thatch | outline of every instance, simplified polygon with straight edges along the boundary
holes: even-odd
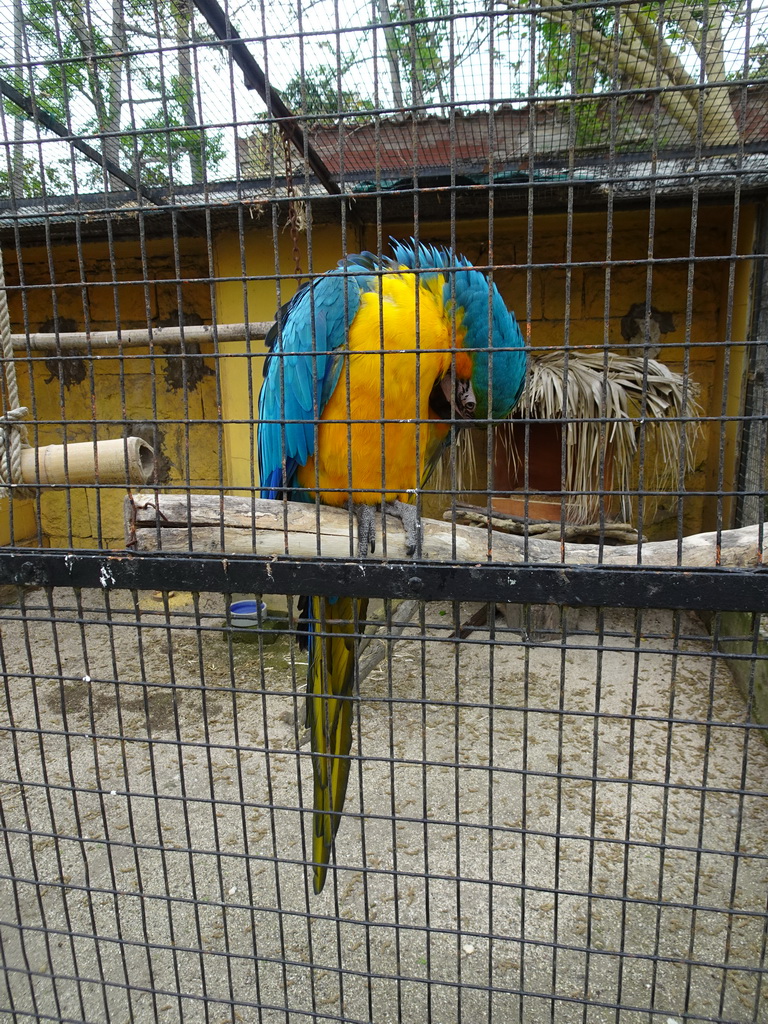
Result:
[[[570,521],[594,522],[598,511],[599,497],[585,492],[600,490],[608,445],[611,450],[611,491],[629,491],[641,436],[645,452],[643,485],[645,490],[678,491],[686,473],[693,469],[693,454],[700,425],[694,385],[657,360],[593,351],[564,352],[556,351],[532,357],[525,391],[511,421],[527,419],[562,422],[567,449],[565,491],[569,492],[568,517]],[[474,476],[476,456],[470,437],[458,437],[457,468],[460,488]],[[623,496],[621,514],[624,519],[631,520],[630,500]],[[506,436],[510,453],[514,453],[510,431],[498,426],[502,442]]]

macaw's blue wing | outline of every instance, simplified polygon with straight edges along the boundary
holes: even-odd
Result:
[[[315,430],[325,405],[339,379],[348,329],[359,308],[362,282],[358,275],[348,275],[338,269],[302,287],[281,311],[281,329],[273,327],[266,340],[270,353],[265,361],[264,380],[259,398],[258,456],[262,496],[269,499],[281,496],[280,489],[294,485],[296,472],[315,450]]]

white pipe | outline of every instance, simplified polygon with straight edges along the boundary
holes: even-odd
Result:
[[[22,449],[21,458],[22,480],[24,484],[44,487],[79,483],[92,484],[96,483],[145,484],[150,480],[154,465],[154,452],[151,446],[138,436],[89,442],[81,442],[65,445],[52,444],[44,447]]]
[[[215,339],[221,342],[244,340],[247,331],[252,339],[263,340],[273,323],[269,322],[256,322],[248,324],[196,325],[182,328],[178,326],[135,329],[130,329],[119,332],[112,331],[61,333],[57,335],[52,333],[12,334],[13,349],[20,351],[86,351],[99,348],[116,349],[132,347],[148,347],[152,345],[179,345],[183,341],[187,344],[212,343]]]

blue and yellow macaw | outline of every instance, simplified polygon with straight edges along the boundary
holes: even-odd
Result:
[[[521,331],[496,288],[464,258],[442,248],[393,241],[392,258],[368,253],[348,257],[334,270],[303,286],[284,308],[269,336],[259,407],[258,455],[262,495],[352,507],[358,518],[358,540],[361,556],[374,548],[376,507],[403,520],[409,554],[419,549],[419,525],[412,502],[417,488],[424,483],[457,422],[484,423],[509,417],[524,385],[526,358]],[[355,636],[366,613],[366,602],[347,598],[328,599],[311,597],[308,611],[308,725],[311,734],[314,780],[313,851],[315,894],[323,888],[346,793],[350,764]]]

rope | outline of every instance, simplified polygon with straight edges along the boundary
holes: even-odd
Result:
[[[29,409],[19,406],[19,399],[7,296],[5,285],[3,257],[0,249],[0,344],[2,348],[2,375],[4,388],[5,412],[0,419],[0,493],[6,496],[24,498],[33,496],[34,490],[22,486],[21,457],[22,450],[29,447],[26,427],[22,422]]]

